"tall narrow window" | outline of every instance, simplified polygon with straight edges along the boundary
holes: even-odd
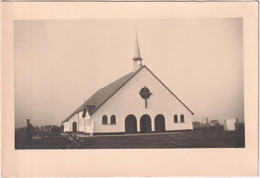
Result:
[[[107,116],[105,115],[103,115],[102,120],[102,124],[105,125],[107,124]]]
[[[178,123],[178,117],[175,113],[174,118],[174,123]]]
[[[111,118],[111,124],[116,124],[116,119],[115,115],[112,115]]]
[[[184,117],[183,113],[180,117],[181,121],[181,123],[184,123]]]

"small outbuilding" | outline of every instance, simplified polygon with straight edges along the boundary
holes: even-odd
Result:
[[[238,119],[234,118],[230,118],[232,119],[225,119],[224,122],[224,130],[227,131],[235,131],[236,129],[236,124],[238,121]]]

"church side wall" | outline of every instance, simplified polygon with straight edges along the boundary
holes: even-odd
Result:
[[[93,123],[91,119],[92,119],[87,113],[85,117],[86,118],[82,118],[82,113],[84,112],[78,112],[80,113],[76,113],[73,117],[69,119],[69,121],[63,123],[64,127],[64,132],[73,132],[73,122],[76,122],[76,132],[93,133]]]
[[[63,132],[69,132],[69,122],[64,122],[63,124],[64,128]]]
[[[75,122],[77,123],[77,128],[78,126],[78,114],[76,113],[73,117],[68,120],[67,123],[68,127],[67,125],[68,130],[67,128],[68,132],[72,132],[73,130],[73,126],[72,126],[74,121]]]
[[[192,116],[190,112],[163,86],[145,67],[124,86],[119,90],[93,114],[94,122],[94,133],[125,132],[125,119],[129,114],[133,114],[137,120],[137,131],[140,132],[140,118],[145,114],[149,115],[151,119],[152,125],[152,131],[156,130],[155,129],[155,118],[158,114],[162,114],[165,119],[165,127],[166,131],[190,130],[194,129],[193,128],[191,120]],[[147,101],[147,110],[145,107],[145,100],[140,97],[139,93],[141,89],[146,86],[152,94]],[[102,124],[102,116],[106,115],[108,119],[108,124]],[[111,116],[115,114],[116,120],[116,124],[111,124]],[[174,123],[174,117],[175,113],[178,117],[178,123]],[[180,116],[184,114],[184,123],[180,123]]]

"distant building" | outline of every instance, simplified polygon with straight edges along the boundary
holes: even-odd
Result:
[[[210,123],[206,124],[207,123],[203,123],[196,121],[192,122],[193,126],[194,131],[195,130],[206,131],[222,131],[224,130],[223,125],[220,124],[218,120],[211,120]]]
[[[215,125],[213,126],[220,125],[218,120],[211,120],[210,123],[210,125]]]
[[[35,128],[35,131],[39,131],[41,129],[37,126],[33,128]]]
[[[193,113],[167,86],[163,84],[161,80],[154,75],[150,69],[142,64],[142,60],[139,49],[138,41],[136,39],[136,54],[133,59],[134,63],[134,70],[128,74],[99,90],[77,109],[68,116],[63,122],[64,132],[82,132],[91,134],[120,133],[138,133],[161,132],[169,131],[192,130],[193,128],[191,120]]]
[[[227,131],[235,131],[236,129],[236,123],[239,121],[235,118],[231,118],[233,119],[225,119],[224,122],[224,130]]]
[[[201,122],[197,121],[193,121],[192,123],[194,128],[197,127],[201,127],[205,125],[206,124],[204,124]]]
[[[209,122],[209,120],[206,116],[205,121],[207,125]]]
[[[46,126],[41,126],[41,131],[58,131],[59,129],[59,127],[55,125],[44,125]]]

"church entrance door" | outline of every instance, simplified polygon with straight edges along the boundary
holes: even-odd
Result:
[[[150,133],[151,131],[151,119],[149,115],[143,115],[140,120],[140,132],[143,133]]]
[[[74,121],[72,125],[73,127],[73,132],[77,132],[77,123],[75,122]]]
[[[136,133],[137,131],[137,121],[135,116],[133,115],[128,115],[125,120],[125,132],[128,133]]]
[[[165,130],[165,119],[163,115],[160,114],[156,116],[155,119],[155,132],[164,132]]]

